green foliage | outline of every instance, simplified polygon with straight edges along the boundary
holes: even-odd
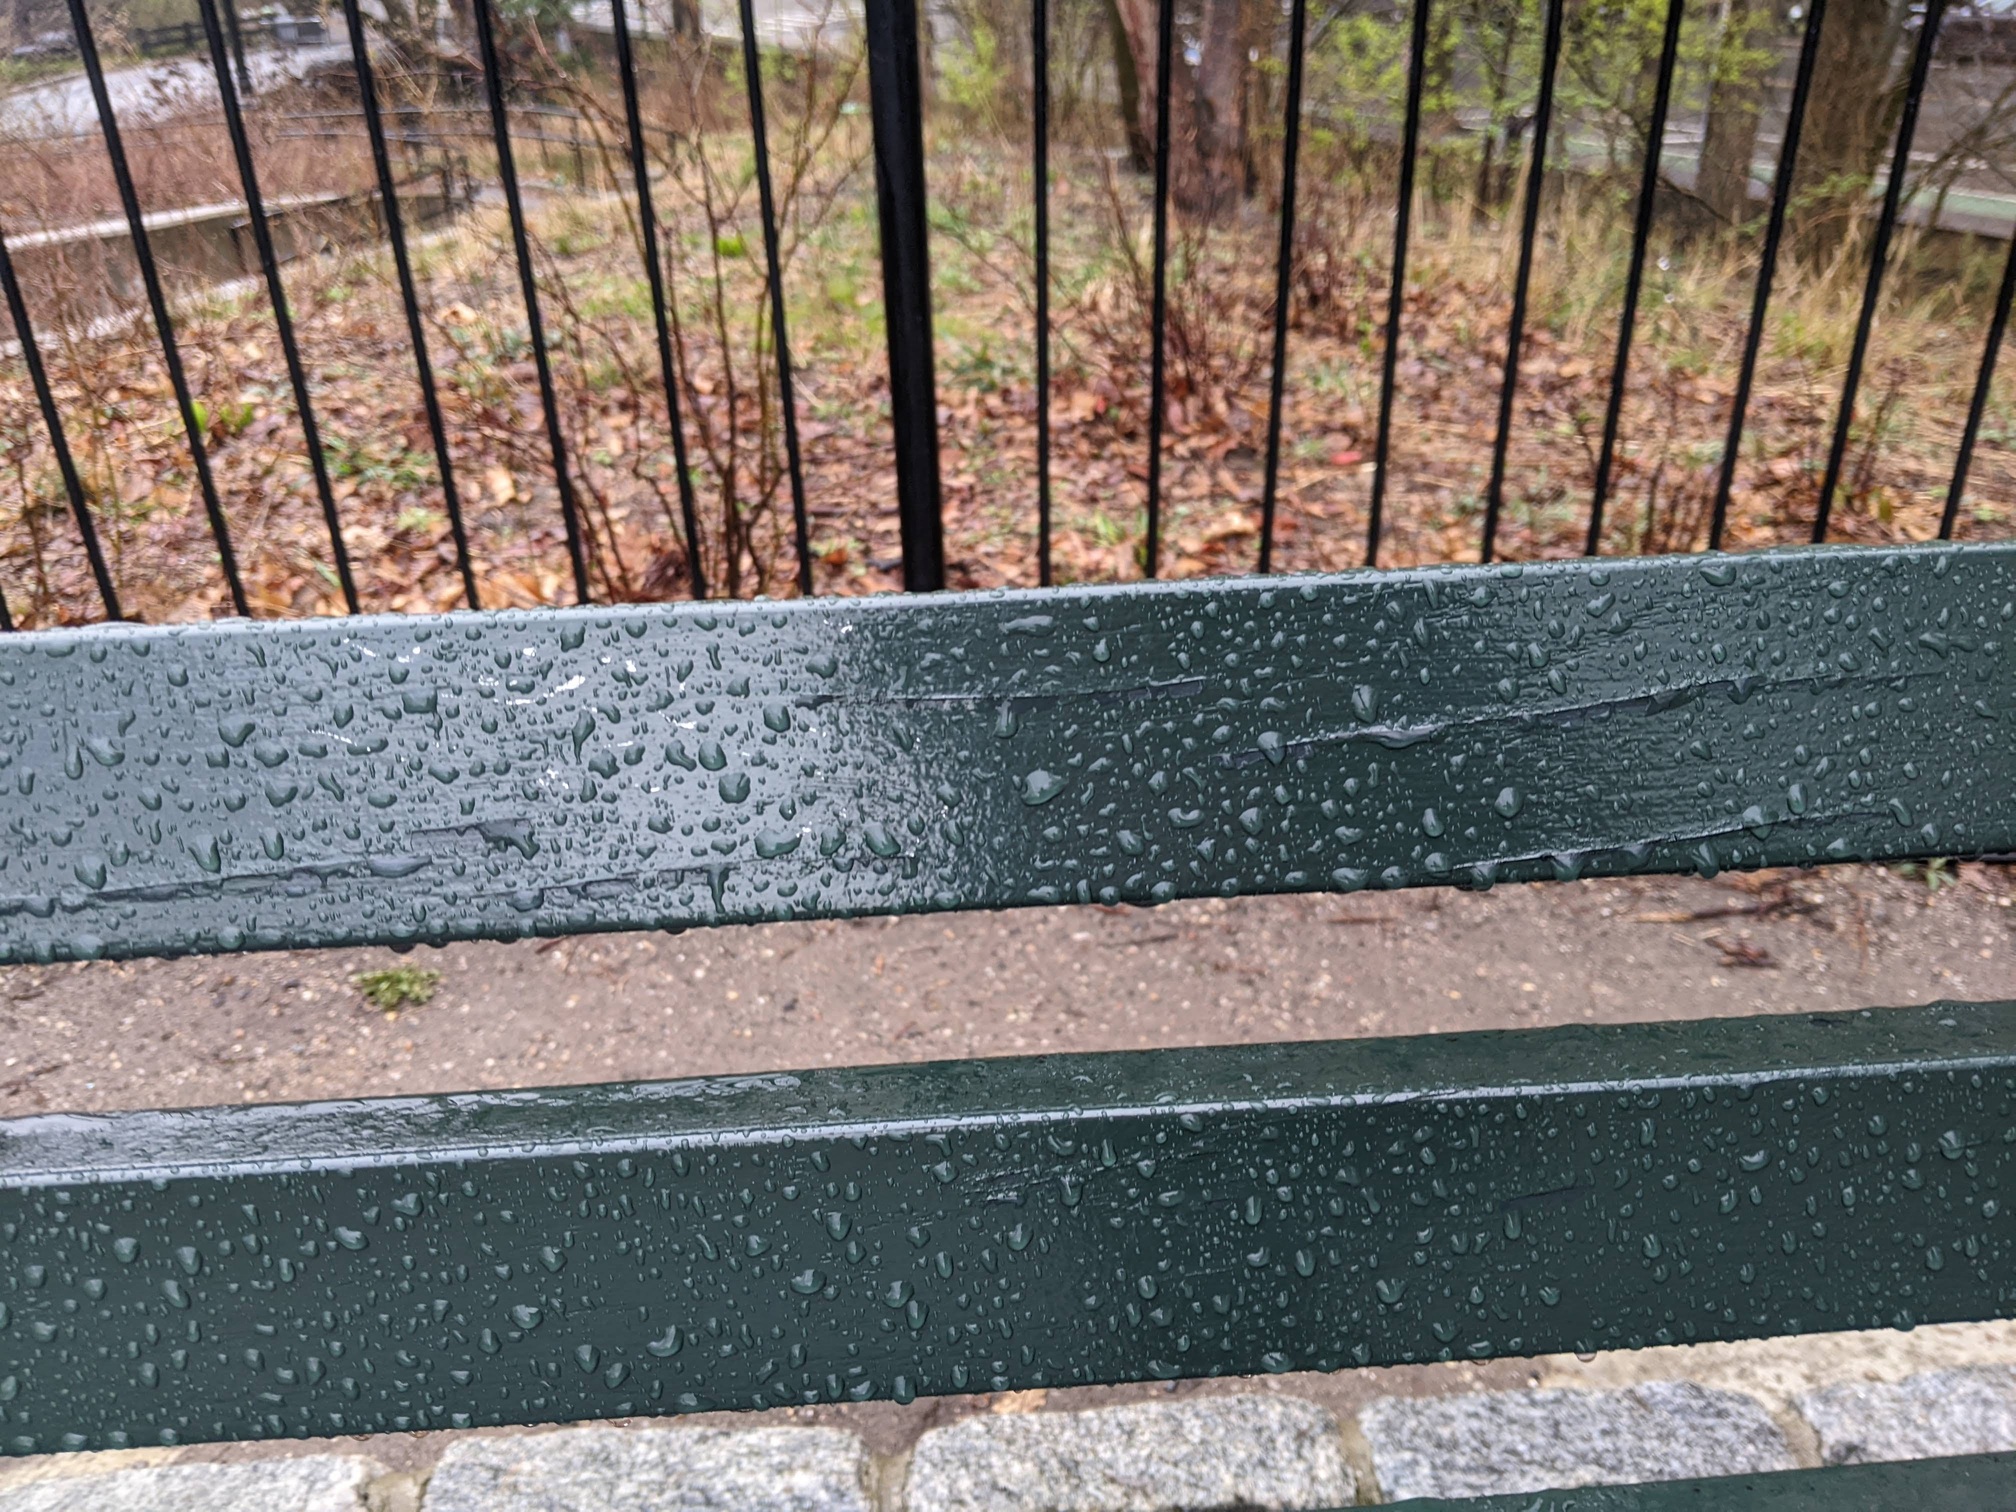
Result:
[[[339,435],[326,438],[323,450],[325,464],[332,478],[355,478],[364,483],[384,485],[403,491],[429,486],[437,482],[438,474],[431,453],[415,451],[398,444],[373,446]]]
[[[194,400],[191,405],[196,421],[197,428],[206,446],[215,445],[246,429],[256,415],[255,407],[248,402],[240,401],[223,402],[213,405],[201,400]]]
[[[985,120],[995,115],[1011,85],[1000,55],[999,39],[990,23],[978,18],[939,52],[939,88],[942,98],[967,120]]]
[[[435,996],[441,977],[440,971],[403,965],[358,973],[353,978],[353,983],[372,1006],[391,1015],[408,1006],[423,1006]]]
[[[1546,0],[1461,0],[1434,10],[1423,84],[1424,155],[1431,161],[1490,154],[1499,173],[1523,157],[1523,126],[1537,106]],[[1601,164],[1633,177],[1646,140],[1668,0],[1586,0],[1568,5],[1556,88],[1554,156]],[[1409,27],[1405,9],[1398,14],[1353,13],[1323,28],[1309,58],[1311,100],[1317,103],[1310,144],[1319,155],[1332,147],[1361,156],[1377,142],[1390,144],[1408,87]],[[1771,68],[1775,56],[1764,44],[1777,22],[1769,6],[1689,17],[1681,30],[1673,105],[1675,114],[1704,108],[1712,82],[1755,81]]]
[[[1565,30],[1557,109],[1585,130],[1593,129],[1611,168],[1635,171],[1649,132],[1658,63],[1667,15],[1666,0],[1594,0],[1571,11]],[[1676,76],[1677,96],[1705,103],[1705,84],[1717,39],[1715,26],[1682,27]],[[1770,56],[1760,53],[1755,67],[1769,66]],[[1732,52],[1728,65],[1735,68],[1743,55]]]
[[[440,512],[418,505],[403,508],[395,518],[394,529],[397,533],[427,534],[446,524],[446,516]]]
[[[1373,123],[1362,110],[1366,102],[1381,102],[1380,120],[1398,116],[1398,111],[1385,103],[1405,99],[1408,35],[1405,27],[1367,14],[1351,14],[1327,29],[1308,59],[1312,95],[1336,107],[1323,113],[1327,130],[1335,133],[1346,148],[1362,147],[1370,139],[1369,130]]]
[[[954,347],[947,364],[948,377],[960,387],[977,392],[996,392],[1012,386],[1025,377],[1019,365],[995,350],[991,341],[984,334],[971,344],[961,342]]]
[[[0,95],[15,88],[80,71],[80,66],[74,58],[56,57],[52,58],[20,59],[0,57]]]
[[[652,317],[649,285],[642,276],[598,279],[588,284],[576,297],[578,312],[583,319],[593,321],[616,317],[642,323]]]
[[[1923,881],[1929,896],[1935,896],[1943,890],[1959,885],[1960,880],[1956,865],[1950,858],[1936,858],[1922,862],[1900,862],[1893,867],[1894,873],[1908,880]]]

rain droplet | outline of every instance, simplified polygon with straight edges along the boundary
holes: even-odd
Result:
[[[668,1325],[665,1332],[660,1338],[649,1341],[645,1347],[650,1354],[659,1359],[671,1358],[679,1352],[683,1342],[681,1332],[676,1324]]]
[[[1027,774],[1023,779],[1021,789],[1021,798],[1024,804],[1034,807],[1047,803],[1065,790],[1068,779],[1040,768]]]

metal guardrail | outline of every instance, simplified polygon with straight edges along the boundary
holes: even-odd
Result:
[[[917,7],[914,0],[864,0],[904,587],[919,592],[944,586]],[[587,546],[552,373],[518,174],[495,0],[473,0],[483,83],[577,598],[590,598]],[[1918,26],[1844,382],[1837,402],[1811,539],[1826,541],[1896,227],[1927,77],[1948,0],[1927,0]],[[1708,545],[1720,548],[1781,252],[1828,0],[1815,0],[1807,11],[1713,502]],[[248,606],[111,99],[85,0],[69,0],[69,10],[232,602],[242,615]],[[1483,561],[1496,556],[1514,408],[1563,44],[1564,0],[1546,0],[1537,114],[1527,144],[1516,275],[1479,545]],[[1393,412],[1432,11],[1441,0],[1412,0],[1397,200],[1364,562],[1378,564],[1392,448]],[[1587,533],[1587,551],[1598,552],[1614,465],[1687,0],[1668,0]],[[752,0],[740,0],[742,59],[760,209],[799,590],[812,590],[811,555],[793,363],[765,121],[763,67]],[[1159,0],[1144,572],[1160,569],[1167,384],[1171,127],[1168,90],[1178,18],[1175,0]],[[1286,64],[1286,114],[1258,567],[1273,567],[1308,16],[1306,0],[1292,0]],[[661,377],[676,455],[692,592],[705,596],[677,390],[631,29],[623,3],[610,7],[631,176],[640,207]],[[441,420],[393,185],[364,20],[354,0],[342,7],[413,347],[422,364],[432,438],[468,605],[480,606],[452,462]],[[1051,579],[1049,97],[1049,0],[1032,0],[1035,223],[1039,580]],[[1952,536],[2016,290],[2016,241],[2010,244],[1938,533]],[[290,381],[309,443],[335,571],[352,608],[356,602],[331,491],[314,442],[313,394],[296,358],[269,237],[259,233],[262,268],[289,355]],[[224,13],[215,0],[201,0],[202,27],[249,205],[259,198]],[[121,609],[97,548],[82,488],[63,457],[62,421],[40,361],[30,359],[31,376],[109,617]],[[33,349],[28,312],[0,238],[0,273],[18,329]]]
[[[326,29],[320,17],[264,16],[246,18],[226,15],[227,30],[241,37],[266,36],[288,45],[312,45],[326,41]],[[134,28],[128,33],[132,44],[143,55],[191,51],[206,43],[205,29],[200,21],[177,23],[155,28]]]

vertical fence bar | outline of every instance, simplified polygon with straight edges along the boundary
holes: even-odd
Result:
[[[467,606],[472,610],[481,608],[461,502],[450,459],[446,430],[407,244],[397,186],[392,169],[359,0],[342,0],[377,182],[381,211],[391,248],[417,374]]]
[[[22,349],[24,359],[68,499],[107,619],[117,621],[124,617],[67,438],[30,321],[28,309],[4,236],[0,233],[0,285]]]
[[[1174,24],[1174,0],[1159,0],[1156,66],[1156,127],[1154,183],[1151,321],[1151,357],[1146,538],[1144,544],[1144,576],[1154,579],[1159,571],[1161,459],[1166,389],[1166,340],[1168,205],[1170,190],[1170,97]]]
[[[779,380],[779,398],[792,503],[799,592],[808,596],[813,592],[809,531],[787,329],[777,217],[768,148],[759,51],[756,38],[753,0],[739,0],[739,16],[752,131],[752,149],[758,186],[772,323]]]
[[[1603,432],[1595,475],[1585,553],[1592,556],[1600,553],[1603,524],[1628,377],[1629,361],[1648,247],[1653,221],[1673,79],[1677,62],[1685,0],[1668,0],[1643,168]]]
[[[1915,131],[1946,0],[1927,0],[1906,90],[1891,167],[1877,223],[1861,308],[1818,502],[1812,536],[1814,544],[1824,542],[1852,428],[1860,380],[1880,298],[1892,235],[1901,209]]]
[[[546,345],[530,245],[513,153],[491,0],[474,0],[473,5],[500,179],[505,194],[512,241],[553,464],[578,602],[588,603],[590,596],[586,551]]]
[[[1955,468],[1941,520],[1939,539],[1950,540],[1954,533],[1959,508],[1965,493],[1972,456],[1991,391],[1998,359],[2007,331],[2012,304],[2016,297],[2016,237],[2012,239],[2005,263],[1988,334],[1956,460]]]
[[[1398,181],[1394,245],[1388,301],[1365,561],[1366,567],[1376,566],[1381,534],[1397,370],[1397,354],[1404,310],[1405,278],[1416,160],[1418,155],[1431,0],[1414,0],[1410,32],[1410,56]]]
[[[1272,362],[1258,567],[1262,575],[1271,571],[1277,496],[1295,224],[1295,212],[1307,0],[1292,0],[1284,128],[1281,204],[1277,261]]]
[[[1727,430],[1711,518],[1709,544],[1711,551],[1721,548],[1750,395],[1782,237],[1827,0],[1811,0],[1777,164],[1758,277]],[[1746,178],[1751,165],[1743,164]]]
[[[865,0],[864,14],[868,59],[900,530],[905,591],[936,591],[945,585],[928,242],[927,208],[916,0]]]
[[[211,533],[235,612],[248,618],[249,608],[203,436],[203,430],[186,375],[161,279],[86,9],[85,0],[68,0],[68,11],[105,140],[107,152],[168,375],[190,450]]]
[[[246,58],[243,40],[241,22],[237,6],[238,0],[225,0],[225,16],[228,28],[230,49],[235,66],[239,89],[245,98],[250,98],[255,91]]]
[[[1540,208],[1545,184],[1546,159],[1563,26],[1563,0],[1548,0],[1545,18],[1542,66],[1536,110],[1531,125],[1529,171],[1522,213],[1521,237],[1491,466],[1479,559],[1487,563],[1495,559],[1495,538],[1502,509],[1503,491]]]
[[[5,596],[4,591],[0,591],[0,633],[12,633],[17,627]]]
[[[706,588],[694,492],[678,394],[678,385],[669,324],[667,294],[658,241],[654,198],[652,194],[632,42],[629,31],[624,0],[611,0],[613,29],[625,110],[629,155],[637,197],[641,245],[651,295],[661,378],[666,394],[680,505],[688,553],[690,586],[694,599],[705,599]]]
[[[1038,558],[1039,586],[1049,587],[1052,582],[1052,518],[1050,404],[1049,209],[1048,168],[1050,94],[1049,87],[1049,0],[1032,0],[1033,163],[1036,356],[1036,405],[1038,492]]]
[[[344,538],[318,426],[274,244],[218,12],[217,0],[199,0],[198,6],[264,282],[270,302],[319,501],[332,551],[332,558],[347,611],[356,615],[360,606],[350,559]]]

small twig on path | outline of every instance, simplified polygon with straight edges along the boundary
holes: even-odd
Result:
[[[1739,939],[1733,940],[1711,935],[1704,942],[1712,944],[1720,951],[1725,966],[1755,969],[1775,969],[1778,964],[1767,949]]]
[[[1774,878],[1762,884],[1752,902],[1723,904],[1688,910],[1664,910],[1641,912],[1629,916],[1633,921],[1678,924],[1744,917],[1768,918],[1788,915],[1811,916],[1820,912],[1821,903],[1813,898],[1795,893],[1786,879]]]
[[[1752,917],[1767,916],[1785,910],[1779,902],[1761,902],[1744,905],[1727,905],[1691,910],[1667,910],[1636,913],[1630,916],[1633,922],[1680,924],[1738,917]]]
[[[0,1084],[0,1094],[11,1096],[25,1090],[34,1081],[43,1076],[65,1068],[70,1062],[64,1061],[51,1063],[28,1070],[5,1082]]]

